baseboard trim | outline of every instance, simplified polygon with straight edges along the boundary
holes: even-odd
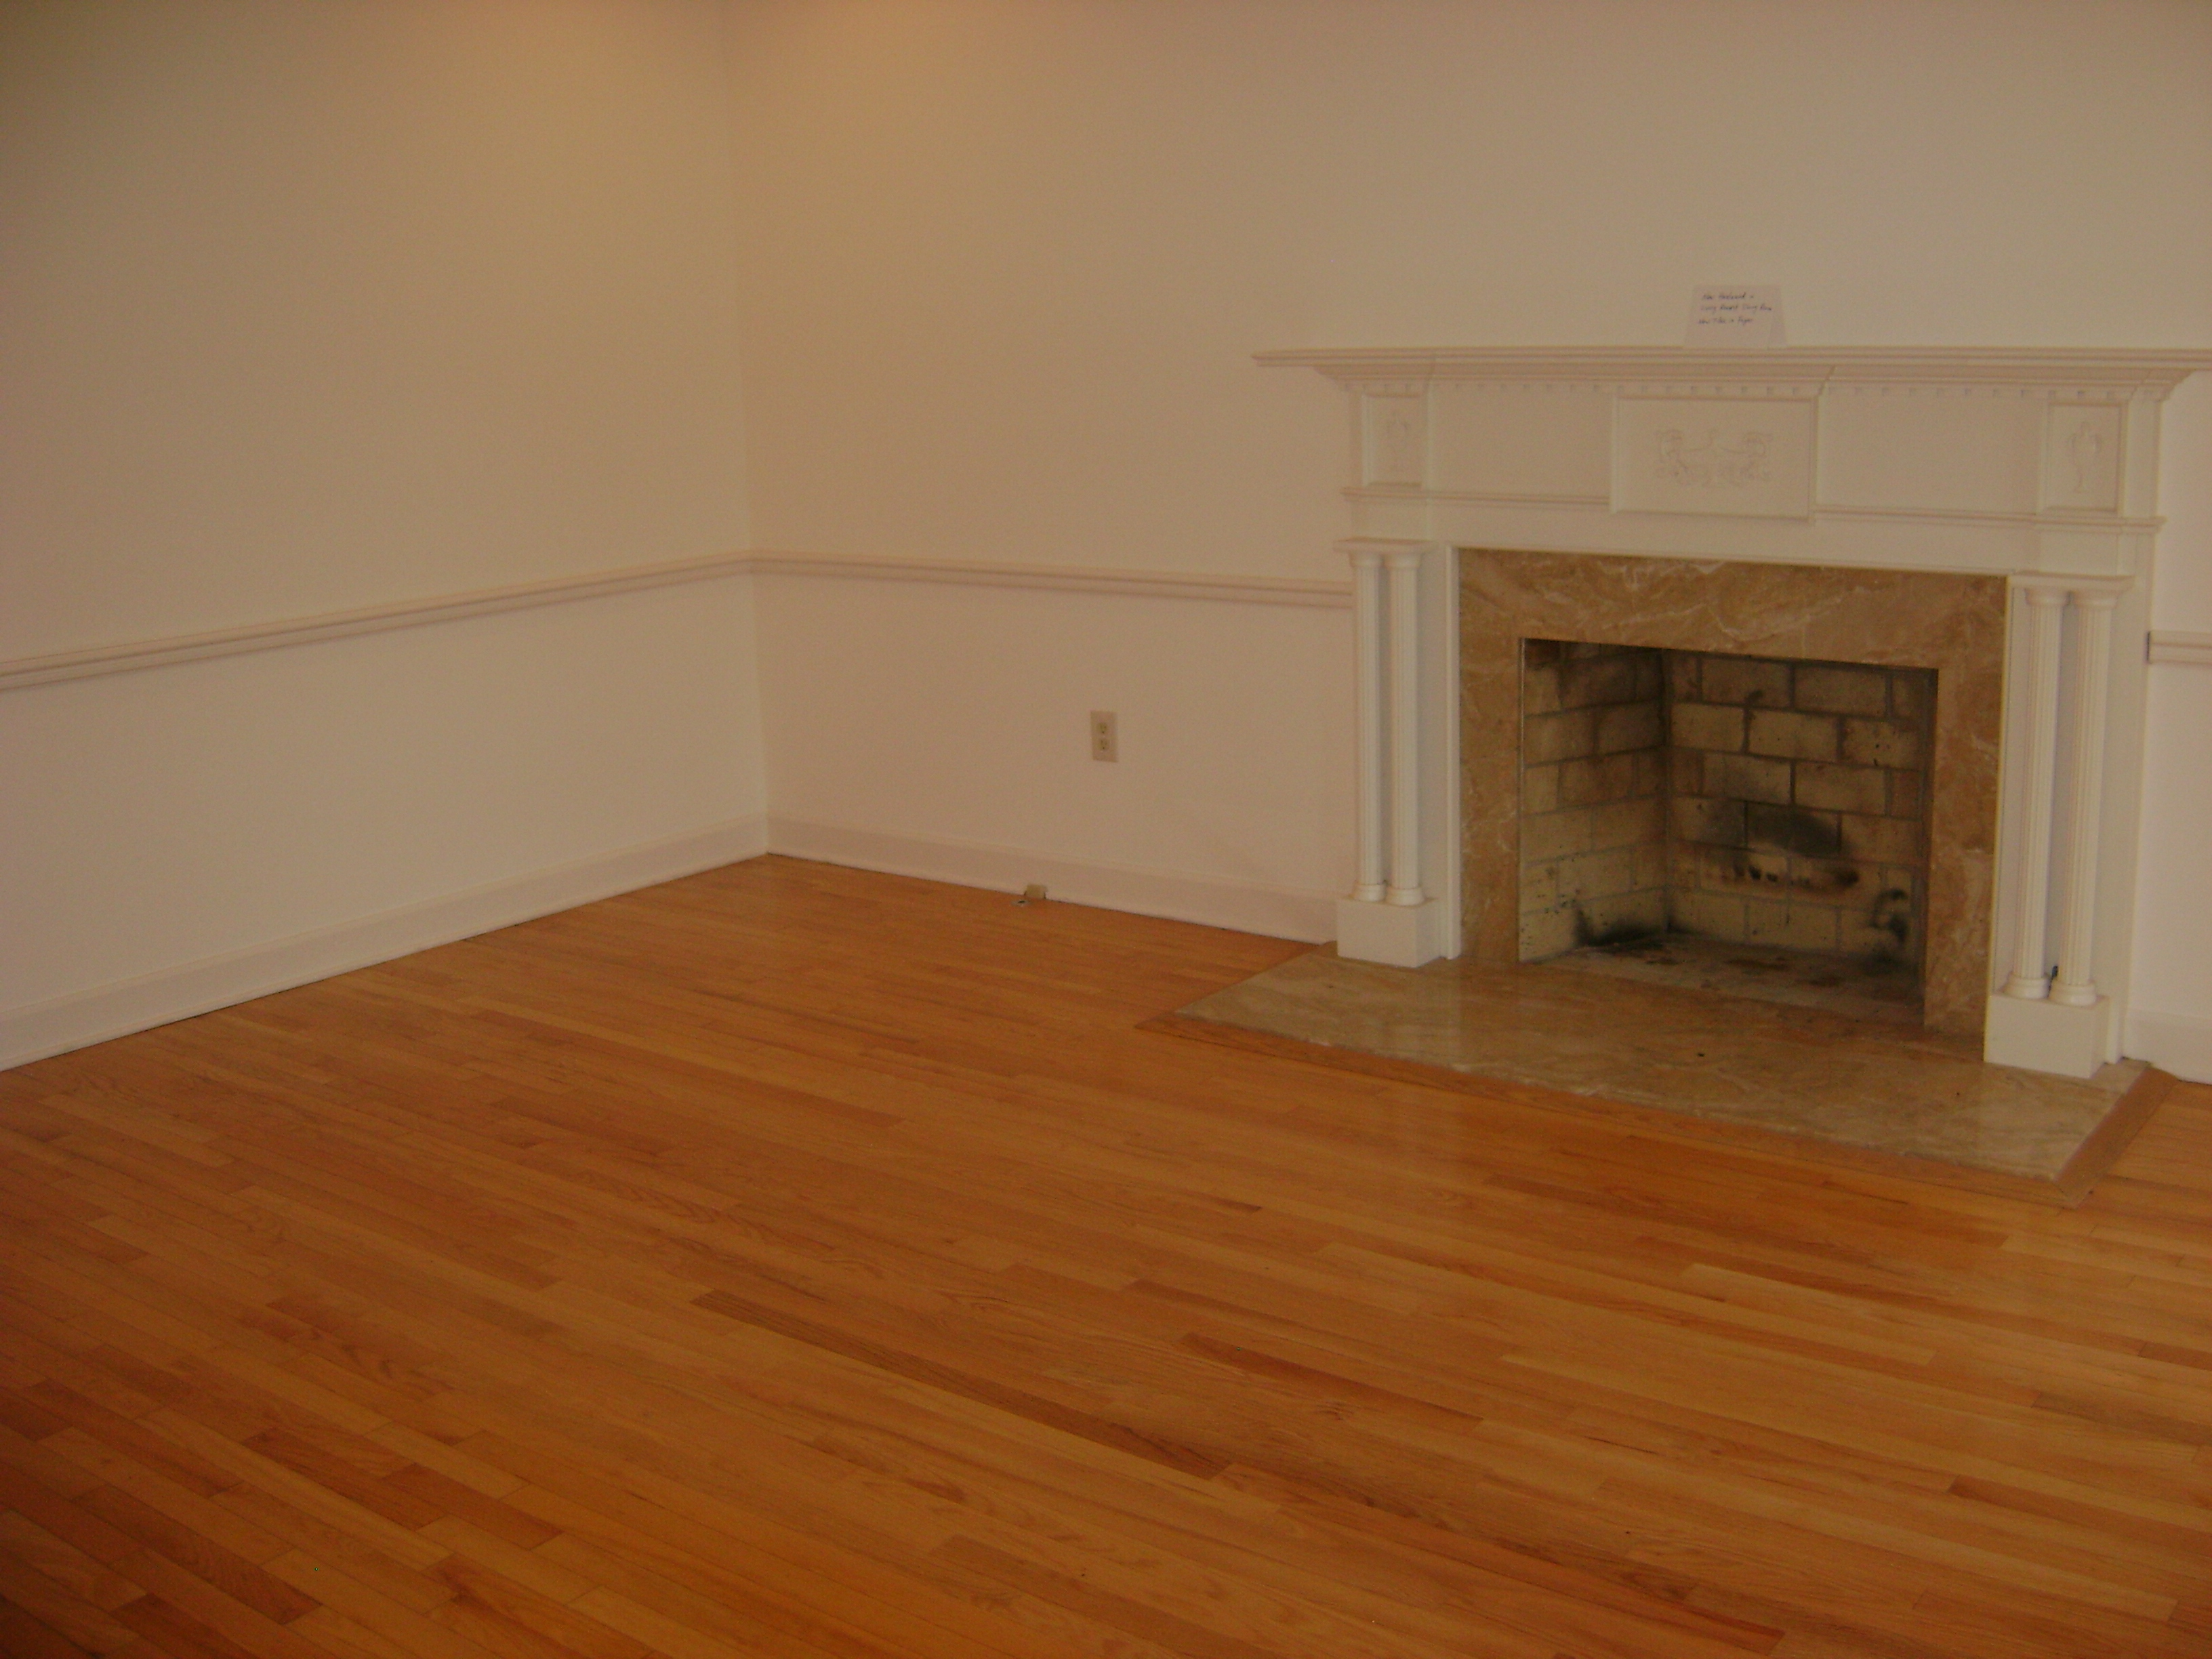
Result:
[[[838,865],[1014,893],[1031,884],[1043,884],[1054,899],[1270,936],[1318,943],[1332,939],[1336,895],[1042,854],[1007,847],[835,825],[774,815],[769,822],[769,848],[775,853]]]
[[[636,889],[759,855],[768,850],[767,819],[753,815],[194,962],[0,1013],[0,1069],[11,1067]]]
[[[2189,1082],[2212,1084],[2212,1018],[2136,1009],[2130,1012],[2126,1022],[2125,1054],[2147,1060],[2175,1077]]]

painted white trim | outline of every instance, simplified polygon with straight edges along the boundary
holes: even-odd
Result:
[[[199,633],[140,640],[70,652],[0,660],[0,690],[317,642],[388,630],[720,577],[750,574],[904,580],[1328,608],[1350,608],[1347,582],[1255,576],[779,552],[735,552],[447,594]]]
[[[2011,348],[1812,347],[1721,349],[1675,347],[1342,348],[1273,350],[1255,354],[1261,366],[1311,368],[1344,383],[1370,381],[1418,384],[1435,380],[1553,384],[1651,384],[1739,388],[1858,384],[2117,390],[2162,396],[2189,374],[2212,368],[2212,351]]]
[[[1812,520],[1835,519],[1954,527],[2039,529],[2074,525],[2100,532],[2153,533],[2164,527],[2162,517],[2071,514],[2056,509],[2039,512],[1980,511],[1953,508],[1841,505],[1815,501],[1808,510]],[[1340,494],[1356,504],[1415,505],[1429,502],[1454,506],[1610,513],[1610,497],[1486,491],[1400,485],[1346,485]]]
[[[751,568],[759,574],[916,581],[1328,608],[1349,608],[1352,600],[1349,581],[1212,574],[787,552],[763,551],[753,554]]]
[[[767,820],[752,815],[299,934],[0,1012],[0,1069],[4,1069],[623,893],[759,855],[768,849]]]
[[[303,644],[744,573],[750,566],[744,554],[725,554],[435,596],[190,635],[148,639],[70,652],[0,661],[0,690]]]
[[[830,824],[773,815],[769,820],[769,850],[788,856],[1011,893],[1041,882],[1052,899],[1318,944],[1334,938],[1335,894],[1036,854],[1009,847]]]
[[[2126,1055],[2148,1060],[2174,1076],[2195,1083],[2212,1084],[2212,1018],[2136,1009],[2127,1018]]]
[[[2153,663],[2212,667],[2212,633],[2172,630],[2154,630],[2148,635],[2148,659]]]

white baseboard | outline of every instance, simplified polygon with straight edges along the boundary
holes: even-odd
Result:
[[[759,855],[767,850],[767,819],[754,815],[207,958],[0,1013],[0,1069],[11,1067],[636,889]]]
[[[1006,847],[824,824],[775,815],[769,821],[769,849],[795,857],[1018,894],[1030,884],[1043,884],[1054,899],[1317,944],[1334,938],[1335,895],[1040,854]]]
[[[2124,1050],[2129,1057],[2146,1060],[2174,1076],[2192,1082],[2212,1084],[2212,1018],[2140,1010],[2130,1012]]]

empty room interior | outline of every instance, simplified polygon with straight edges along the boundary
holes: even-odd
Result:
[[[7,0],[0,40],[0,1653],[17,1659],[2212,1659],[2212,4],[2172,0]]]

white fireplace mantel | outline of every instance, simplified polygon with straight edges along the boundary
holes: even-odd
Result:
[[[1458,793],[1455,549],[1467,546],[2004,574],[2015,595],[2008,660],[1993,956],[2005,969],[1990,988],[1987,1054],[1994,1060],[2084,1076],[2118,1055],[2130,957],[2151,561],[2156,532],[2160,408],[2176,384],[2212,365],[2212,351],[1861,347],[1748,349],[1506,347],[1285,350],[1259,354],[1261,365],[1316,368],[1349,393],[1351,538],[1359,662],[1359,887],[1339,907],[1341,952],[1410,966],[1457,951]]]
[[[1751,349],[1519,347],[1290,350],[1259,354],[1262,365],[1313,368],[1346,386],[1354,406],[1351,497],[1358,535],[1541,549],[1610,550],[1853,565],[2134,574],[2144,567],[2155,518],[2159,405],[2183,378],[2212,366],[2212,352],[1875,347]],[[1672,434],[1677,465],[1662,472],[1661,437]]]

